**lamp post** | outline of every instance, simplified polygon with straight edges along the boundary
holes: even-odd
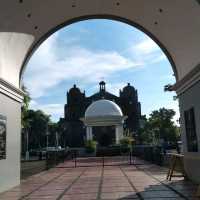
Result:
[[[67,128],[65,124],[63,122],[61,125],[61,130],[60,131],[62,135],[62,139],[63,143],[62,143],[64,148],[66,148],[66,132]]]
[[[27,123],[27,125],[25,129],[26,135],[26,152],[25,159],[28,160],[30,159],[29,152],[29,134],[30,124],[32,121],[30,118]]]
[[[28,128],[24,129],[26,130],[26,157],[25,155],[26,158],[24,159],[29,160],[29,133]]]
[[[64,144],[64,148],[66,148],[66,131],[67,129],[65,125],[64,127],[63,136]]]
[[[48,151],[49,141],[49,136],[48,138],[49,134],[48,129],[48,125],[47,123],[46,132],[46,148]]]
[[[58,149],[58,132],[56,131],[55,135],[56,133],[56,149]]]

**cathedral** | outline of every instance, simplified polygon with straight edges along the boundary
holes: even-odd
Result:
[[[80,147],[84,145],[85,138],[86,134],[86,128],[81,120],[82,117],[84,117],[86,109],[94,102],[98,100],[103,99],[109,100],[114,102],[122,109],[123,115],[127,116],[123,126],[124,132],[127,134],[132,135],[136,134],[138,130],[140,125],[141,111],[141,105],[139,101],[138,102],[138,97],[137,90],[132,86],[128,83],[123,89],[119,91],[119,96],[109,93],[106,89],[106,84],[103,80],[99,84],[99,91],[91,96],[87,97],[84,92],[81,92],[79,88],[75,84],[67,93],[67,103],[64,108],[64,119],[61,119],[65,130],[64,134],[65,134],[64,140],[66,145],[72,147]],[[112,127],[106,130],[112,132]],[[100,129],[96,129],[96,131],[100,131]]]

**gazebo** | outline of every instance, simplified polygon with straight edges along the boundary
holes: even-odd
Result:
[[[124,138],[123,137],[123,125],[124,121],[127,117],[122,115],[123,114],[119,106],[115,103],[109,100],[101,99],[103,100],[98,100],[92,103],[87,109],[85,113],[85,117],[81,119],[84,123],[86,127],[86,140],[92,140],[93,138],[93,127],[110,126],[115,126],[115,140],[116,144],[119,144],[120,139]]]

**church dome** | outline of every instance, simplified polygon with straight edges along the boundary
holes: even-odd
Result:
[[[123,91],[134,91],[136,89],[134,87],[129,84],[131,83],[128,83],[127,86],[126,85],[123,89]]]
[[[104,100],[99,100],[92,103],[87,109],[85,113],[85,117],[87,118],[94,117],[113,116],[123,116],[122,112],[119,106],[115,103],[111,101],[102,99]]]
[[[79,88],[78,87],[77,88],[75,84],[73,87],[73,89],[72,87],[69,91],[70,94],[76,94],[74,95],[79,94],[81,93],[81,92]]]

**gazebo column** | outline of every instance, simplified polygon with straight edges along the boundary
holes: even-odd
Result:
[[[116,127],[115,134],[116,144],[119,144],[120,141],[123,137],[123,125],[117,125]]]
[[[86,139],[88,140],[92,140],[93,139],[92,128],[93,127],[87,126],[86,129]]]

